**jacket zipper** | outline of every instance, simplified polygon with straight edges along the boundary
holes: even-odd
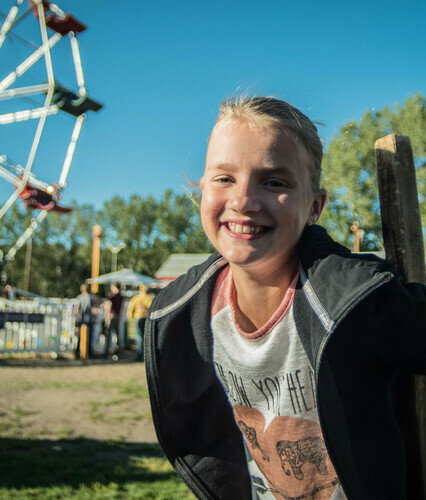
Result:
[[[173,466],[180,477],[188,487],[198,498],[202,498],[208,500],[215,500],[203,486],[198,479],[192,472],[190,467],[186,463],[168,444],[167,433],[163,425],[159,393],[157,371],[155,364],[155,356],[152,356],[153,332],[153,323],[147,318],[145,331],[149,334],[144,336],[145,343],[144,348],[146,360],[146,366],[148,389],[151,396],[151,409],[154,419],[154,424],[160,445],[169,461]],[[148,346],[148,339],[150,342]]]

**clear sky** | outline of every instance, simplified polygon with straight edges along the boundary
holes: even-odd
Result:
[[[379,109],[388,104],[403,103],[407,96],[416,92],[426,93],[426,33],[424,28],[426,1],[418,0],[380,2],[363,0],[356,2],[301,0],[216,0],[211,2],[196,0],[122,0],[58,0],[57,4],[65,11],[69,11],[88,26],[88,30],[78,36],[88,95],[104,103],[104,109],[97,114],[89,113],[83,127],[63,196],[64,205],[74,198],[79,203],[91,203],[99,207],[116,193],[127,198],[132,193],[160,197],[167,188],[182,192],[186,174],[194,180],[202,175],[206,143],[221,100],[239,91],[276,95],[297,106],[313,119],[324,123],[319,132],[326,144],[348,120],[359,119],[367,109]],[[32,172],[50,182],[58,179],[73,122],[69,115],[50,117]],[[0,126],[0,153],[7,154],[18,163],[25,163],[31,143],[31,134],[14,124]],[[61,42],[53,49],[55,77],[72,90],[77,91],[69,47]],[[0,50],[0,78],[4,77],[28,55],[29,51],[16,41],[7,40]],[[20,26],[20,35],[38,43],[37,22],[31,14]],[[44,66],[39,64],[26,77],[32,84],[47,81]],[[0,178],[0,203],[11,191],[10,186]],[[7,13],[13,1],[0,0],[0,10]],[[10,103],[0,102],[0,112],[9,112]],[[27,102],[24,109],[33,105]]]

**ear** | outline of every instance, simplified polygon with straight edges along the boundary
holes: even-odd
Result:
[[[311,207],[311,210],[307,221],[307,225],[310,226],[314,224],[318,221],[323,210],[327,199],[327,194],[326,190],[322,189],[315,194]]]

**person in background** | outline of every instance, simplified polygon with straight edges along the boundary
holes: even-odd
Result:
[[[120,284],[115,282],[110,285],[110,293],[108,296],[108,305],[106,313],[106,319],[107,337],[105,345],[104,357],[107,357],[111,345],[112,335],[114,333],[116,334],[118,350],[120,349],[119,334],[119,322],[120,312],[122,307],[123,301],[123,297],[120,292]]]
[[[127,311],[127,317],[129,320],[134,322],[136,333],[137,353],[135,361],[144,361],[143,340],[144,327],[150,304],[151,306],[152,299],[147,292],[147,287],[144,285],[140,285],[138,294],[131,298]]]
[[[80,357],[81,337],[81,325],[87,325],[88,339],[88,353],[89,357],[93,357],[92,341],[93,321],[93,314],[92,309],[94,306],[94,298],[90,293],[86,284],[82,284],[80,288],[80,295],[77,296],[78,306],[77,315],[78,341],[76,349],[76,357]]]

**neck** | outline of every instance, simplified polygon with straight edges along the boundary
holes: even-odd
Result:
[[[297,271],[298,265],[298,260],[294,259],[293,261],[286,264],[286,266],[269,273],[259,272],[253,273],[238,266],[230,265],[232,271],[235,290],[236,318],[244,332],[250,333],[255,331],[262,327],[273,315],[281,303]]]

